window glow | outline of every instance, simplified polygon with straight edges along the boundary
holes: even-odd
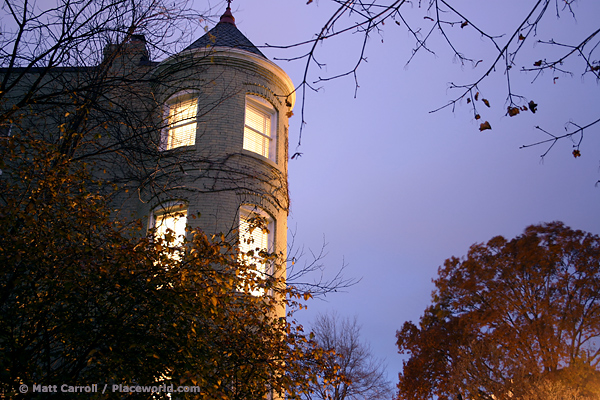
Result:
[[[163,213],[162,209],[154,214],[154,219],[155,237],[163,238],[170,242],[170,247],[178,247],[182,245],[184,241],[186,231],[185,230],[187,222],[187,209],[185,209],[183,205],[176,205],[178,206],[167,208]]]
[[[167,137],[166,150],[182,146],[190,146],[195,144],[196,132],[196,121],[198,102],[196,98],[184,101],[178,102],[169,106],[168,125],[168,133]]]
[[[275,135],[273,131],[273,127],[275,116],[275,110],[269,103],[255,96],[248,95],[246,101],[246,105],[245,120],[243,148],[275,161]]]
[[[239,235],[239,247],[241,260],[253,265],[257,277],[264,279],[268,272],[268,261],[259,255],[260,252],[269,252],[272,235],[272,221],[267,217],[257,213],[240,210]],[[252,295],[258,296],[264,294],[264,290],[260,289],[256,289],[251,292]]]

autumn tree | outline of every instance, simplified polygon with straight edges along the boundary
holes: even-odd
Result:
[[[301,60],[304,64],[303,80],[298,87],[304,102],[307,90],[318,90],[329,80],[350,77],[359,91],[360,68],[367,60],[369,46],[392,35],[398,35],[412,43],[412,51],[406,54],[407,66],[417,57],[432,56],[431,60],[454,62],[473,73],[460,75],[448,84],[449,100],[440,106],[431,105],[434,112],[444,109],[454,110],[462,104],[470,111],[480,130],[494,129],[486,119],[491,112],[512,117],[525,113],[535,113],[547,103],[560,100],[549,98],[530,98],[527,87],[518,83],[517,74],[526,74],[530,81],[542,80],[549,84],[568,79],[584,79],[592,85],[600,80],[600,30],[597,24],[586,24],[581,21],[586,13],[596,13],[593,2],[570,0],[539,0],[528,2],[499,2],[497,12],[490,10],[493,6],[475,1],[439,0],[381,0],[371,1],[351,0],[330,2],[335,10],[327,16],[319,31],[303,42],[277,46],[281,43],[270,43],[276,48],[284,48],[293,53],[281,57],[290,60]],[[573,140],[573,156],[580,157],[585,133],[599,122],[598,115],[592,115],[588,121],[566,121],[565,132],[552,127],[539,126],[540,140],[522,147],[543,146],[542,158],[560,140]],[[336,39],[352,35],[355,62],[340,68],[324,68],[329,47],[338,45]],[[492,75],[503,75],[505,102],[498,104],[489,101],[490,97],[497,94],[487,83]],[[576,98],[564,105],[574,109],[581,106]],[[309,8],[323,5],[309,0]],[[568,27],[557,26],[568,21]],[[302,120],[304,121],[304,108],[302,103]],[[450,52],[450,58],[446,58],[445,52]]]
[[[314,378],[302,368],[310,359],[315,367],[319,365],[319,351],[295,326],[292,318],[274,318],[274,310],[285,306],[291,315],[305,295],[274,276],[256,277],[254,263],[267,262],[276,255],[266,254],[255,255],[252,262],[242,262],[236,247],[220,235],[209,237],[200,230],[189,232],[189,239],[177,245],[174,235],[169,233],[162,239],[143,234],[141,224],[122,223],[112,217],[107,197],[92,190],[94,180],[85,164],[66,159],[58,149],[39,139],[22,135],[0,139],[0,222],[3,228],[0,233],[0,351],[0,390],[8,396],[32,398],[37,394],[20,394],[17,390],[20,384],[54,385],[58,383],[87,384],[91,383],[156,385],[162,383],[200,387],[200,397],[230,399],[262,398],[269,393],[294,395],[303,391]],[[109,393],[109,397],[120,398],[120,393]]]
[[[365,400],[388,399],[392,397],[393,393],[390,382],[386,378],[384,364],[374,357],[368,344],[361,339],[360,332],[361,328],[356,319],[342,318],[335,314],[319,314],[312,325],[312,337],[317,346],[324,351],[323,356],[326,368],[319,366],[322,371],[314,371],[318,379],[311,384],[309,392],[303,396],[308,400],[318,399],[327,400]]]
[[[407,321],[397,335],[399,352],[407,356],[398,386],[401,399],[453,399],[470,398],[477,399],[539,398],[540,393],[572,395],[582,399],[597,398],[600,372],[600,297],[600,236],[572,229],[559,222],[528,226],[523,234],[511,240],[498,236],[483,244],[473,244],[465,258],[450,257],[440,269],[431,303],[417,325]]]

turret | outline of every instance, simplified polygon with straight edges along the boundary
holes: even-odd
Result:
[[[154,96],[163,108],[164,128],[158,133],[162,155],[157,179],[164,175],[164,187],[169,189],[159,192],[141,191],[142,203],[138,212],[149,215],[148,227],[163,225],[179,231],[187,224],[203,229],[207,233],[225,233],[232,241],[252,235],[252,242],[280,255],[280,273],[285,273],[283,266],[287,245],[287,219],[289,207],[288,186],[288,119],[295,101],[294,86],[286,73],[262,54],[236,27],[235,20],[228,7],[216,26],[181,52],[163,61],[155,68],[152,77]],[[248,224],[258,216],[269,229],[248,231]],[[198,218],[192,219],[188,216],[200,214]],[[243,251],[245,240],[240,240]]]

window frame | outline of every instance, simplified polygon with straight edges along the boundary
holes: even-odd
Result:
[[[245,101],[244,116],[243,149],[263,157],[276,163],[277,161],[277,131],[278,121],[276,108],[267,100],[259,96],[252,94],[246,94]],[[257,129],[249,124],[248,115],[249,108],[256,114],[269,117],[269,125],[268,132]],[[258,135],[262,140],[262,144],[255,144],[259,141],[250,137],[250,135]],[[256,147],[260,147],[257,152]]]
[[[164,111],[164,115],[165,127],[163,131],[161,143],[161,150],[165,151],[174,149],[179,147],[194,146],[196,142],[197,129],[198,123],[198,107],[199,109],[198,93],[194,91],[183,91],[172,96],[165,102]],[[191,102],[195,103],[188,107],[193,110],[186,109],[181,111],[181,118],[171,122],[172,118],[177,114],[172,114],[172,110],[178,106],[180,107],[185,104]],[[177,140],[176,131],[178,129],[184,128],[192,125],[190,134],[181,139]],[[194,115],[185,116],[188,112]],[[193,109],[195,106],[195,112]]]
[[[169,201],[161,204],[153,208],[150,215],[149,229],[153,229],[153,238],[162,237],[164,240],[166,232],[170,229],[177,236],[169,243],[169,247],[181,247],[184,243],[187,232],[186,231],[188,219],[188,206],[186,202],[174,200],[176,201]],[[166,223],[164,230],[158,227],[157,223],[159,219],[164,220],[164,217],[168,215],[175,215],[180,214],[176,219],[183,218],[183,230],[181,231],[181,227],[177,228],[177,220],[173,229]]]
[[[260,277],[264,279],[274,273],[274,264],[271,260],[259,261],[257,256],[253,260],[247,257],[252,257],[245,254],[251,250],[256,251],[266,250],[269,254],[273,252],[275,247],[275,220],[272,216],[262,209],[256,206],[242,205],[239,210],[238,227],[238,246],[240,258],[242,261],[253,264],[257,267],[255,273]],[[249,243],[244,243],[244,222],[242,221],[258,217],[263,219],[267,222],[265,227],[268,232],[264,232],[266,244],[266,248],[253,246]],[[257,289],[250,292],[253,296],[261,296],[265,294],[264,289]],[[259,226],[252,229],[261,229]],[[250,225],[247,221],[246,225]]]

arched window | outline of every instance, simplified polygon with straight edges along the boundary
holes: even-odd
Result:
[[[173,201],[161,205],[153,210],[151,217],[151,222],[150,226],[154,229],[154,236],[166,239],[172,247],[178,247],[183,244],[186,232],[187,218],[187,207],[183,202]]]
[[[245,120],[243,148],[246,150],[251,151],[271,160],[276,162],[276,135],[277,121],[275,108],[267,101],[260,97],[248,94],[246,97]]]
[[[191,146],[195,144],[197,122],[198,100],[197,95],[191,92],[184,92],[173,97],[167,102],[165,114],[166,114],[167,125],[164,136],[163,134],[162,147],[166,151],[177,147],[186,146]]]

